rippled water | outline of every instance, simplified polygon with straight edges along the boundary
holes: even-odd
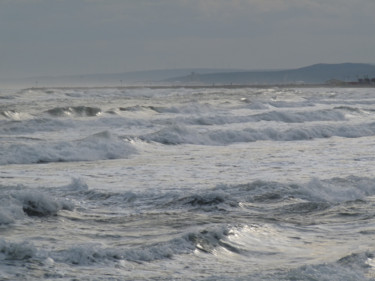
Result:
[[[0,90],[0,280],[375,280],[375,168],[374,146],[375,136],[375,93],[373,88],[310,88],[292,89],[212,88],[190,89],[185,88],[91,89],[50,89]]]

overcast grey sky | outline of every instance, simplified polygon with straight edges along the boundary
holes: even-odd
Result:
[[[287,68],[300,67],[316,63],[360,62],[375,63],[375,0],[0,0],[0,78],[23,77],[32,76],[101,73],[112,73],[139,70],[196,67],[254,69]]]

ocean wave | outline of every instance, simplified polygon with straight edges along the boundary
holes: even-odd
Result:
[[[351,176],[344,178],[336,178],[324,180],[314,178],[305,183],[287,183],[267,181],[262,181],[258,180],[250,183],[237,185],[219,185],[214,189],[229,193],[229,191],[234,198],[243,199],[239,202],[263,203],[272,203],[287,199],[300,199],[306,202],[317,202],[340,203],[358,200],[365,200],[367,197],[375,195],[375,180],[371,178]]]
[[[109,113],[124,112],[135,112],[149,110],[154,110],[154,107],[150,106],[146,106],[136,105],[134,106],[124,107],[120,107],[112,109],[108,111]]]
[[[338,178],[323,180],[315,178],[303,183],[288,183],[259,180],[244,184],[233,185],[227,184],[221,184],[211,189],[171,191],[165,192],[158,190],[115,192],[103,190],[88,189],[87,184],[81,179],[73,179],[71,184],[57,189],[65,195],[72,194],[87,202],[93,201],[97,204],[103,206],[115,206],[132,211],[135,206],[140,206],[142,210],[177,211],[187,210],[197,212],[235,212],[247,207],[251,214],[254,206],[279,214],[301,214],[319,212],[335,207],[342,208],[342,214],[351,202],[366,201],[368,197],[375,195],[375,180],[371,178],[350,176],[346,178]],[[261,216],[267,215],[261,212]]]
[[[318,121],[345,121],[345,115],[339,111],[331,110],[319,110],[317,111],[291,112],[278,111],[274,111],[258,114],[251,117],[257,121],[274,121],[288,123],[300,123]]]
[[[335,109],[345,111],[352,113],[354,112],[357,113],[361,113],[364,111],[360,108],[351,106],[341,105],[342,106],[337,106],[333,108]]]
[[[192,253],[199,254],[203,264],[212,257],[225,263],[221,264],[222,269],[207,276],[189,275],[190,267],[197,268],[189,263],[189,258],[186,259],[186,267],[180,272],[172,274],[174,278],[190,280],[264,280],[269,281],[306,280],[362,281],[373,280],[372,276],[374,267],[373,262],[374,254],[368,251],[349,254],[335,261],[315,263],[303,265],[299,262],[291,264],[285,268],[275,268],[271,270],[262,268],[258,270],[242,270],[236,274],[227,267],[235,267],[236,257],[242,256],[249,261],[245,264],[254,264],[250,262],[257,257],[267,259],[271,258],[278,262],[278,256],[275,252],[263,253],[265,257],[259,256],[261,253],[243,251],[239,248],[243,245],[230,241],[229,237],[243,239],[242,235],[238,233],[247,229],[242,227],[225,228],[214,230],[204,230],[188,234],[182,238],[178,238],[162,243],[130,249],[120,248],[109,248],[101,244],[87,243],[73,246],[67,249],[59,250],[40,250],[30,242],[8,241],[0,239],[0,260],[8,263],[20,261],[26,266],[37,263],[42,271],[48,268],[60,267],[64,264],[74,266],[75,270],[93,270],[99,266],[103,266],[115,269],[120,267],[127,270],[134,269],[134,264],[141,266],[140,271],[150,263],[161,260],[173,260],[176,255],[188,255]],[[226,256],[230,256],[230,260],[220,258],[224,252]],[[61,278],[68,276],[54,272],[53,274]],[[271,238],[272,233],[264,233],[265,237]],[[260,244],[254,236],[252,242]],[[159,276],[155,279],[166,279],[164,274],[163,278]],[[272,251],[277,247],[277,243],[272,247]],[[98,279],[106,279],[105,274]],[[126,280],[134,279],[134,275]],[[26,273],[22,273],[23,277],[26,277]],[[6,272],[2,272],[2,278]],[[115,277],[108,277],[112,280]],[[243,261],[238,259],[238,263]],[[276,243],[281,241],[273,241]]]
[[[321,121],[342,121],[346,120],[345,115],[339,111],[331,110],[320,110],[316,111],[294,112],[272,111],[253,115],[239,116],[231,116],[223,115],[192,117],[177,117],[172,120],[160,120],[159,123],[169,124],[178,124],[201,125],[219,125],[250,122],[271,121],[285,123],[303,123]]]
[[[76,117],[91,117],[100,115],[103,111],[101,109],[96,107],[80,106],[76,106],[72,107],[57,107],[46,111],[49,115],[57,117],[63,117],[67,116]]]
[[[282,100],[278,101],[269,101],[268,104],[269,105],[275,108],[298,108],[309,107],[313,107],[315,104],[313,102],[309,101],[285,101]]]
[[[206,253],[213,254],[218,248],[222,248],[230,252],[238,254],[243,254],[246,249],[239,247],[233,243],[228,240],[228,236],[233,235],[233,230],[239,228],[236,226],[223,226],[209,229],[205,229],[198,232],[189,233],[186,237],[188,240],[192,242],[196,250]]]
[[[192,104],[187,104],[183,106],[173,106],[169,107],[163,106],[141,105],[138,105],[126,107],[121,107],[114,109],[111,110],[111,112],[121,111],[124,112],[129,112],[148,111],[152,111],[156,113],[172,113],[177,115],[188,114],[194,114],[192,115],[203,114],[213,110],[212,106],[211,106],[207,104],[191,103]]]
[[[363,253],[355,253],[342,258],[335,263],[312,265],[307,265],[291,270],[288,272],[280,274],[278,280],[331,280],[344,281],[361,280],[366,281],[374,279],[370,278],[368,274],[371,270],[372,266],[370,266],[370,263],[374,257],[372,253],[368,252]]]
[[[17,120],[8,121],[8,120],[1,123],[0,132],[2,134],[26,134],[40,132],[59,131],[62,129],[71,128],[75,128],[76,126],[72,121],[68,120],[61,120],[55,119],[55,120],[47,118],[36,118],[32,119],[26,119],[21,122]]]
[[[28,116],[14,110],[5,110],[0,112],[0,115],[4,116],[7,120],[8,119],[16,121],[19,121],[23,119],[27,116]]]
[[[198,230],[184,234],[180,237],[173,238],[167,241],[141,246],[106,247],[99,243],[87,243],[78,245],[74,245],[68,248],[56,251],[49,249],[40,250],[32,244],[28,242],[11,242],[0,239],[0,260],[20,260],[35,259],[44,260],[48,259],[57,263],[63,263],[81,266],[100,264],[116,263],[122,260],[139,263],[170,259],[177,255],[184,255],[191,254],[197,251],[209,254],[215,254],[216,250],[221,248],[237,254],[244,254],[246,250],[228,240],[228,236],[234,235],[234,230],[238,228],[237,226],[222,226],[220,227]]]
[[[37,252],[36,248],[31,244],[27,242],[9,242],[2,239],[0,239],[0,260],[26,260],[31,258],[35,256]]]
[[[70,202],[63,200],[56,200],[45,194],[33,191],[29,191],[28,192],[24,192],[14,193],[10,196],[22,203],[22,208],[24,212],[29,216],[47,216],[56,215],[58,211],[63,210],[72,210],[73,206]]]
[[[187,239],[177,238],[170,241],[149,246],[134,248],[106,248],[101,245],[95,244],[78,245],[66,250],[64,250],[58,253],[52,254],[55,261],[78,265],[89,265],[99,263],[104,263],[122,260],[134,262],[149,262],[164,259],[170,259],[174,255],[191,253],[194,249],[194,247]]]
[[[267,141],[289,141],[310,140],[318,138],[329,138],[335,136],[349,138],[356,138],[375,135],[375,122],[369,124],[347,125],[342,124],[330,125],[318,125],[298,127],[283,130],[272,128],[257,129],[247,128],[240,130],[234,130],[230,129],[224,130],[199,130],[180,125],[171,125],[153,133],[138,137],[142,140],[156,142],[168,145],[190,144],[203,145],[226,145],[243,142]]]
[[[65,193],[63,194],[65,194],[77,192],[84,192],[88,191],[89,188],[87,184],[82,178],[78,177],[73,177],[70,183],[66,185],[57,188],[55,189]]]
[[[192,211],[202,211],[206,212],[225,211],[229,209],[238,207],[239,205],[237,200],[231,196],[229,192],[217,191],[201,191],[203,192],[189,194],[189,195],[184,194],[180,194],[173,196],[167,194],[164,199],[160,205],[164,208],[185,209],[189,209]]]
[[[121,140],[107,131],[105,131],[87,137],[83,139],[72,141],[49,142],[47,143],[42,142],[35,144],[13,144],[6,145],[5,149],[0,152],[1,159],[0,161],[0,165],[17,164],[45,163],[54,162],[94,161],[99,160],[116,159],[125,158],[136,152],[135,148],[129,144]]]
[[[103,203],[107,205],[111,204],[115,205],[119,203],[124,204],[128,204],[136,200],[136,199],[140,196],[133,192],[117,193],[95,190],[88,190],[83,192],[83,194],[86,200],[95,201],[100,201],[103,205]]]
[[[25,218],[25,216],[52,216],[57,215],[58,212],[62,210],[72,210],[74,207],[72,203],[64,199],[57,199],[37,190],[31,190],[19,187],[17,191],[10,191],[2,188],[0,193],[1,197],[0,202],[0,224],[10,224],[18,220]]]
[[[241,253],[242,249],[238,249],[227,240],[227,236],[231,234],[232,227],[228,226],[224,226],[213,229],[205,229],[187,233],[181,236],[162,242],[141,246],[137,246],[131,247],[127,246],[123,247],[106,247],[101,244],[97,244],[89,243],[81,245],[75,245],[67,249],[56,252],[49,253],[49,255],[54,261],[82,266],[96,264],[105,264],[113,262],[117,262],[122,260],[139,263],[146,262],[150,262],[158,260],[171,259],[177,255],[185,255],[194,253],[196,250],[204,253],[213,254],[215,250],[220,247],[236,253]]]
[[[214,256],[219,259],[230,256],[233,263],[238,257],[250,260],[256,259],[275,260],[275,262],[283,255],[284,247],[288,247],[294,238],[285,236],[281,229],[277,230],[270,229],[266,227],[254,225],[244,226],[226,226],[214,228],[203,229],[188,233],[182,237],[151,245],[131,248],[112,248],[106,247],[101,244],[86,244],[76,245],[68,249],[49,253],[50,257],[57,263],[64,263],[79,266],[106,265],[107,266],[121,264],[121,260],[141,264],[162,260],[174,259],[178,255],[184,255],[197,254],[206,260]],[[286,263],[290,262],[289,269],[266,271],[256,271],[247,277],[245,271],[235,280],[369,280],[367,275],[372,269],[371,262],[374,256],[369,252],[351,254],[332,262],[306,265],[293,267],[293,259],[287,259]],[[233,275],[227,276],[223,272],[221,276],[212,276],[209,280],[233,280]],[[289,247],[290,252],[296,251],[295,247]],[[261,239],[262,243],[257,239]]]
[[[29,113],[12,109],[8,109],[6,110],[0,111],[0,117],[2,117],[2,119],[9,121],[16,121],[14,122],[26,121],[32,119],[33,119],[33,115]]]

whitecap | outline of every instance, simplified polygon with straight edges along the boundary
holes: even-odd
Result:
[[[22,188],[14,190],[10,189],[1,190],[0,197],[1,195],[0,204],[0,225],[4,225],[14,223],[15,221],[23,219],[27,216],[52,216],[57,215],[58,212],[62,210],[73,210],[74,206],[70,201],[63,199],[57,199],[41,191]]]
[[[43,163],[56,162],[92,161],[100,160],[117,159],[126,158],[130,155],[135,153],[136,149],[132,145],[121,140],[107,131],[92,135],[80,140],[72,141],[48,142],[49,143],[39,142],[35,144],[18,144],[12,143],[8,145],[5,145],[5,149],[0,153],[1,158],[0,165],[17,164]]]
[[[36,248],[31,244],[27,242],[9,242],[2,239],[0,239],[0,260],[26,260],[31,258],[35,256],[37,252]]]

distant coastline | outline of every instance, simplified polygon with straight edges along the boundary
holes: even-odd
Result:
[[[351,63],[343,63],[341,64],[317,64],[295,69],[251,71],[231,69],[200,69],[198,68],[142,71],[122,73],[61,76],[55,77],[51,76],[22,78],[18,79],[0,79],[0,87],[4,88],[10,85],[20,88],[60,88],[81,87],[85,88],[96,87],[105,87],[109,88],[120,87],[149,87],[153,88],[164,87],[187,87],[191,88],[208,87],[240,88],[247,87],[259,88],[272,87],[368,87],[374,87],[375,83],[375,64]]]
[[[177,85],[148,85],[143,85],[121,86],[76,86],[38,87],[34,87],[24,88],[24,90],[37,90],[60,89],[64,90],[75,89],[120,89],[118,90],[127,89],[140,89],[144,88],[155,89],[177,89],[181,88],[192,89],[202,89],[200,88],[217,89],[223,88],[227,89],[254,88],[264,89],[271,88],[375,88],[375,85],[345,84],[340,85],[320,84],[260,84],[256,85],[250,84],[234,84],[212,85],[200,84],[202,85],[183,85],[185,84]]]

